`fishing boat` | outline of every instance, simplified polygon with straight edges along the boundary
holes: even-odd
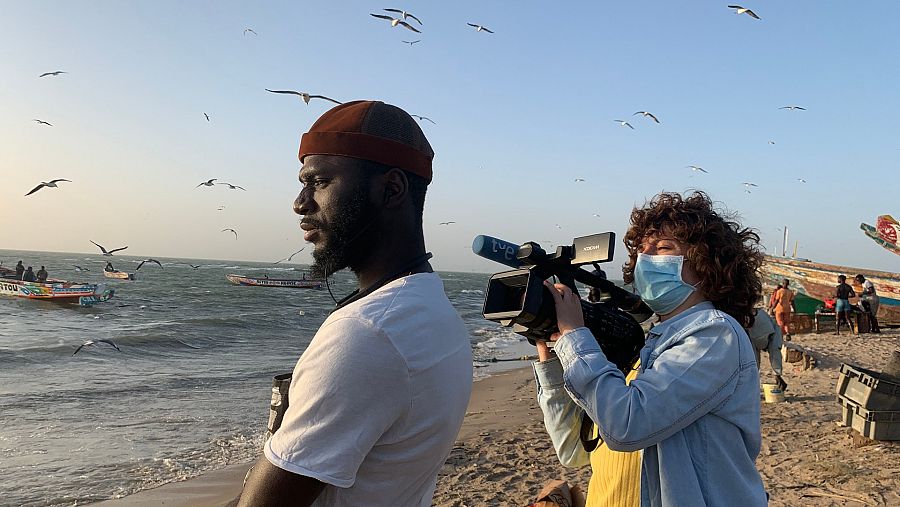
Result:
[[[847,277],[847,283],[851,284],[858,295],[862,292],[862,286],[855,281],[855,275],[861,274],[874,284],[880,303],[878,314],[879,322],[885,324],[900,324],[900,273],[894,273],[851,267],[817,263],[808,260],[773,256],[766,256],[764,264],[761,268],[765,289],[768,294],[785,278],[790,281],[792,289],[799,293],[820,301],[833,296],[837,283],[837,276],[842,274]]]
[[[302,279],[277,279],[265,277],[255,277],[233,274],[227,274],[226,279],[234,285],[252,286],[273,287],[300,288],[307,289],[321,289],[324,282],[323,280],[314,278],[308,278],[304,275]]]
[[[103,284],[79,283],[56,279],[49,279],[44,282],[33,282],[17,280],[13,271],[11,277],[9,270],[1,270],[0,275],[0,295],[23,298],[65,303],[76,303],[82,306],[88,307],[100,302],[105,302],[114,296],[114,289],[107,289]]]
[[[135,278],[134,273],[130,273],[118,271],[104,271],[103,273],[106,278],[118,279],[127,280],[134,280]]]
[[[867,236],[882,247],[896,254],[900,255],[900,245],[898,245],[898,236],[900,236],[900,224],[889,215],[881,215],[876,218],[876,227],[865,223],[861,223],[860,227]]]

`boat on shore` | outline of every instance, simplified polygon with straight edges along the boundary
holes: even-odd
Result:
[[[875,227],[865,223],[861,223],[860,227],[867,236],[882,247],[900,256],[900,245],[898,245],[898,236],[900,236],[900,224],[889,215],[882,215],[877,217]]]
[[[104,271],[103,273],[106,278],[118,279],[127,280],[135,280],[135,273],[130,273],[118,271]]]
[[[297,279],[277,279],[265,277],[255,277],[233,274],[227,274],[226,279],[233,284],[245,286],[277,287],[310,289],[321,289],[324,282],[324,280],[313,278],[307,278],[304,274],[303,278]]]
[[[0,295],[29,299],[49,301],[63,303],[74,303],[87,307],[91,306],[96,303],[104,302],[113,297],[115,290],[106,288],[103,284],[79,283],[56,279],[49,279],[44,282],[21,281],[15,278],[15,273],[4,269],[0,274]]]
[[[837,285],[837,276],[843,273],[847,278],[847,283],[851,285],[857,294],[862,293],[862,286],[855,281],[855,275],[861,274],[875,285],[880,304],[877,317],[882,324],[900,325],[900,273],[896,273],[812,262],[808,260],[767,255],[760,271],[763,276],[764,289],[768,295],[783,279],[787,278],[796,292],[817,300],[822,301],[832,296]]]

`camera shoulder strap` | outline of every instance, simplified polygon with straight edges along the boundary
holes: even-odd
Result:
[[[581,423],[579,435],[581,443],[585,451],[589,453],[594,451],[602,441],[598,431],[596,438],[591,438],[593,434],[594,423],[587,414],[586,412],[582,412]]]
[[[346,297],[337,302],[333,312],[349,304],[365,297],[390,282],[402,276],[413,269],[432,258],[432,253],[427,253],[413,259],[395,272],[385,276],[362,291],[358,289],[354,291]]]

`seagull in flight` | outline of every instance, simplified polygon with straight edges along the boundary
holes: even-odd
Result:
[[[807,181],[806,180],[802,178],[798,178],[797,181],[801,183],[807,183]]]
[[[751,10],[743,7],[739,5],[728,5],[728,8],[735,9],[735,14],[746,14],[751,17],[758,20],[761,18],[757,15]]]
[[[230,231],[231,232],[234,234],[236,240],[238,239],[238,235],[236,231],[234,229],[230,228],[225,228],[227,229],[222,229],[221,233],[222,232]]]
[[[216,208],[218,209],[216,210],[221,211],[225,209],[225,206],[223,205]]]
[[[788,105],[790,106],[785,106],[778,108],[780,109],[797,110],[801,110],[805,111],[807,109],[806,108],[795,105]]]
[[[105,343],[110,345],[116,349],[116,350],[121,352],[121,350],[116,344],[109,340],[103,339],[98,339],[94,340],[88,340],[78,347],[73,354],[73,356],[79,352],[82,348],[86,346],[90,346],[94,345],[98,343]]]
[[[226,185],[232,190],[240,189],[245,191],[246,189],[240,186],[224,182],[221,182],[216,184],[225,185]]]
[[[576,178],[575,177],[574,182],[584,182],[587,181],[583,178]]]
[[[707,173],[708,175],[708,171],[699,166],[691,165],[687,166],[685,166],[695,172],[699,171],[700,172]]]
[[[476,32],[480,32],[482,31],[493,34],[494,32],[485,27],[481,25],[471,23],[467,23],[469,27],[470,26],[474,28]]]
[[[408,44],[412,46],[414,44],[421,42],[421,40],[408,41],[404,40],[401,42]]]
[[[432,120],[430,118],[419,115],[411,114],[412,117],[416,118],[421,121],[426,121],[431,122],[431,123],[436,125],[436,123]]]
[[[634,127],[631,124],[624,120],[615,119],[614,121],[619,123],[622,126],[626,126],[632,129],[633,131]]]
[[[160,266],[158,267],[163,267],[161,263],[157,260],[150,258],[152,259],[146,259],[140,262],[136,268],[135,269],[135,270],[139,270],[145,263],[150,262],[155,263]]]
[[[632,116],[640,114],[644,117],[648,117],[650,118],[657,123],[660,123],[657,117],[651,113],[646,111],[639,111],[635,113]]]
[[[197,265],[187,264],[194,269],[198,269],[202,266],[201,265]]]
[[[101,249],[103,255],[106,256],[112,256],[115,252],[123,250],[128,248],[128,246],[123,247],[110,250],[106,250],[103,246],[96,243],[91,240],[89,241]]]
[[[454,221],[448,221],[446,222],[440,222],[439,225],[449,225],[457,223]]]
[[[47,72],[40,75],[37,77],[42,78],[48,76],[59,76],[59,75],[67,73],[66,71],[55,71],[51,72]]]
[[[754,183],[750,182],[745,182],[741,183],[745,186],[745,192],[750,193],[751,193],[750,187],[757,187],[759,186]]]
[[[394,27],[401,25],[406,28],[417,33],[421,33],[421,31],[417,29],[408,23],[400,19],[396,19],[390,16],[378,14],[369,14],[372,16],[380,19],[391,20],[391,26]]]
[[[205,186],[212,187],[216,184],[214,183],[217,179],[218,178],[213,178],[208,180],[197,185],[195,188],[199,188],[201,186]]]
[[[54,126],[50,123],[49,122],[38,119],[35,119],[33,120],[39,124],[50,126]]]
[[[254,35],[259,35],[254,30],[250,28],[247,28],[243,30],[243,35],[246,35],[248,32],[253,34]]]
[[[271,93],[296,95],[300,97],[306,104],[309,104],[310,100],[316,98],[325,100],[330,101],[336,104],[341,105],[342,103],[338,101],[328,97],[321,95],[312,95],[308,93],[303,92],[299,92],[291,90],[276,90],[264,89]]]
[[[90,269],[89,268],[85,268],[77,265],[73,265],[76,271],[80,272],[81,271],[90,271]]]
[[[26,196],[30,195],[36,192],[45,187],[54,188],[58,188],[57,183],[63,181],[67,182],[71,182],[71,180],[63,179],[54,179],[48,182],[42,182],[26,194],[24,195]]]
[[[205,117],[208,122],[210,121],[210,118],[208,114],[204,112],[205,113],[203,113]]]
[[[423,24],[419,19],[410,13],[399,9],[389,8],[385,8],[384,11],[397,13],[405,20],[409,18],[413,19],[421,25]]]
[[[769,139],[768,144],[773,145],[775,145],[776,144],[774,140],[770,140]]]
[[[304,247],[299,250],[293,253],[288,257],[277,261],[273,264],[278,264],[282,262],[287,262],[291,261],[294,256],[304,251],[306,247]]]

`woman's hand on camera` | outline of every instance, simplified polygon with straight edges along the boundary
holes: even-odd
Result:
[[[548,342],[538,340],[536,344],[538,356],[538,361],[542,362],[552,359],[557,356],[549,346]]]
[[[571,330],[584,326],[584,319],[581,304],[581,299],[567,286],[563,284],[553,284],[546,280],[544,283],[549,290],[554,299],[556,309],[558,328],[561,333],[565,333]]]

